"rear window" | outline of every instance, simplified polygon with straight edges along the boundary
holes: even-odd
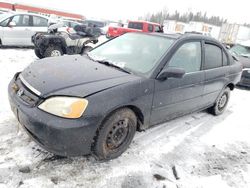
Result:
[[[222,66],[222,52],[221,48],[218,47],[218,46],[211,44],[205,44],[205,64],[204,69],[210,69],[220,67]]]
[[[38,27],[44,27],[48,26],[48,20],[44,18],[36,16],[33,16],[33,26]]]
[[[130,22],[128,25],[128,28],[134,29],[143,30],[143,23],[134,22]]]
[[[153,25],[149,24],[148,26],[148,30],[149,32],[153,32]]]
[[[155,24],[155,32],[161,32],[161,30],[160,26],[156,26]]]

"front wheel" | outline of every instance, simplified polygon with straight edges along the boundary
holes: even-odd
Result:
[[[54,45],[50,46],[45,50],[44,56],[47,57],[51,57],[62,56],[63,55],[63,51],[62,51],[61,47],[57,46],[52,46]]]
[[[123,108],[118,110],[111,114],[101,126],[97,133],[95,141],[93,148],[94,155],[100,160],[108,160],[113,159],[119,156],[127,149],[131,142],[135,134],[136,130],[137,120],[136,116],[133,111],[127,108]]]
[[[230,88],[227,87],[227,88],[222,91],[217,99],[215,103],[212,107],[208,109],[210,113],[212,113],[214,115],[218,115],[222,114],[225,110],[229,100],[230,96]]]

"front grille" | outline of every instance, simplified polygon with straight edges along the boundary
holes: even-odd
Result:
[[[17,97],[20,98],[23,103],[29,106],[34,106],[39,102],[40,98],[25,85],[22,82],[19,77],[18,77],[15,82],[16,86],[17,86],[16,93]]]

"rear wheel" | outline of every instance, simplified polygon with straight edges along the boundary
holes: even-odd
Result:
[[[214,115],[218,115],[222,114],[225,110],[229,100],[230,96],[230,88],[227,87],[227,88],[223,90],[217,99],[215,103],[212,107],[208,109],[210,113],[212,113]]]
[[[45,51],[44,56],[47,57],[51,57],[62,56],[63,55],[63,51],[62,51],[61,47],[52,45],[53,46],[49,46]]]
[[[35,48],[34,51],[36,56],[41,59],[45,57],[41,54],[39,49],[37,48]]]
[[[93,148],[94,155],[99,159],[102,160],[109,160],[115,158],[119,156],[127,149],[131,142],[134,136],[136,131],[137,119],[133,111],[127,108],[123,108],[118,110],[111,114],[101,126],[97,133],[97,134]]]

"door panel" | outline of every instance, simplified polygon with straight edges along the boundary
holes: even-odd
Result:
[[[31,44],[31,39],[32,33],[33,33],[29,27],[4,27],[4,43],[5,45],[22,46],[30,46]]]
[[[206,41],[205,46],[205,59],[204,63],[205,75],[205,82],[204,97],[204,101],[206,101],[206,104],[213,104],[224,87],[227,82],[227,78],[229,71],[229,67],[227,66],[223,66],[223,50],[218,46],[212,43],[207,43]]]
[[[154,97],[153,104],[151,119],[151,124],[155,124],[177,117],[182,115],[190,111],[193,111],[202,107],[202,96],[204,88],[204,77],[205,75],[203,70],[198,72],[186,74],[182,79],[171,78],[165,81],[161,81],[155,80],[155,93]]]
[[[155,124],[177,117],[195,110],[201,108],[203,104],[202,101],[202,96],[204,92],[204,86],[205,72],[200,70],[202,58],[201,57],[201,41],[194,41],[192,42],[184,43],[175,53],[166,66],[163,70],[169,67],[173,67],[185,69],[186,73],[183,78],[169,78],[164,81],[155,80],[155,91],[152,110],[151,117],[151,124]]]
[[[22,46],[30,46],[31,44],[31,37],[33,33],[31,30],[30,26],[30,22],[29,15],[15,15],[17,16],[13,16],[11,21],[16,23],[16,26],[12,27],[4,27],[4,35],[3,33],[4,43],[5,45]]]
[[[31,31],[32,31],[32,35],[31,36],[38,32],[47,32],[48,28],[48,20],[45,18],[38,16],[31,16],[32,27],[30,27]]]
[[[204,99],[208,105],[214,103],[217,98],[219,94],[222,90],[227,82],[227,78],[229,71],[229,67],[227,66],[223,66],[225,67],[214,68],[216,69],[205,70],[205,82]]]

